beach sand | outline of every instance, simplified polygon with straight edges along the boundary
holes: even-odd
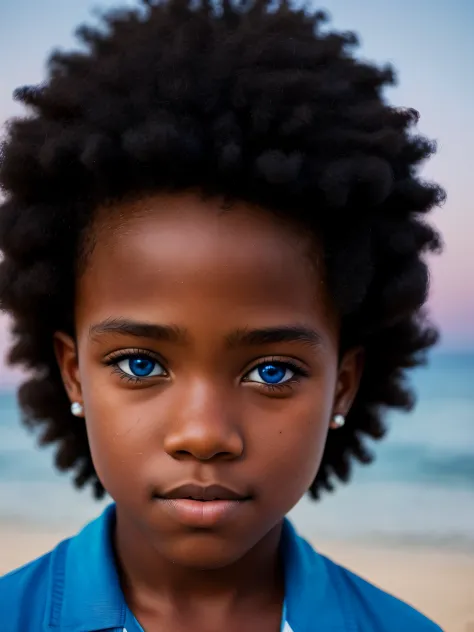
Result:
[[[445,632],[474,632],[474,554],[464,554],[443,549],[439,551],[425,548],[406,547],[370,546],[358,543],[330,541],[322,542],[316,543],[317,549],[332,559],[414,606],[439,624]],[[71,534],[63,532],[44,531],[12,525],[0,526],[0,575],[33,559],[53,548],[56,543]]]

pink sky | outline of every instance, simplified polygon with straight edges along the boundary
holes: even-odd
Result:
[[[473,168],[474,128],[472,121],[472,105],[474,101],[474,83],[472,79],[474,4],[468,0],[460,0],[456,3],[436,3],[431,0],[401,0],[397,2],[330,0],[322,4],[333,14],[335,28],[353,29],[363,35],[362,55],[382,62],[389,61],[398,69],[401,85],[389,93],[388,98],[399,105],[413,106],[421,112],[420,131],[438,141],[439,153],[426,167],[423,176],[441,183],[448,191],[448,203],[433,215],[433,219],[442,232],[446,245],[444,254],[432,262],[432,289],[430,303],[434,320],[441,327],[444,348],[474,351],[474,257],[472,239],[474,232],[474,214],[471,209],[471,182],[474,178]],[[16,0],[15,3],[0,3],[0,57],[8,62],[0,77],[0,122],[20,111],[11,99],[12,90],[20,84],[39,82],[43,76],[43,63],[49,50],[56,45],[69,47],[72,42],[71,32],[79,22],[90,19],[92,8],[98,4],[92,0],[70,3],[63,0]],[[8,336],[5,317],[0,316],[0,354],[3,358]],[[0,365],[0,382],[11,382],[13,375]],[[112,0],[104,0],[99,6],[116,5]]]

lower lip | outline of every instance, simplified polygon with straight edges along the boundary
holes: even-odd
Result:
[[[212,527],[227,520],[235,515],[248,501],[246,500],[224,500],[200,501],[189,499],[158,499],[165,510],[176,520],[186,526],[201,528]]]

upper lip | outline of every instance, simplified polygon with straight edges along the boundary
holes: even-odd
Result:
[[[216,484],[205,486],[197,484],[185,484],[174,488],[162,494],[159,494],[159,497],[167,499],[190,499],[203,501],[222,500],[244,500],[249,498],[249,496],[244,494],[239,493],[229,488]]]

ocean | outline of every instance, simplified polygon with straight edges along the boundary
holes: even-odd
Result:
[[[326,495],[317,503],[304,498],[290,514],[299,529],[315,540],[332,538],[420,546],[442,547],[474,551],[474,354],[433,353],[428,365],[413,372],[413,384],[418,394],[418,405],[411,414],[392,413],[388,418],[389,434],[383,441],[372,445],[377,460],[370,466],[356,466],[351,482],[347,485],[339,485],[335,493]],[[33,528],[76,529],[99,513],[108,501],[97,503],[88,490],[77,492],[71,484],[68,475],[57,473],[52,465],[53,449],[36,447],[33,435],[21,426],[14,391],[0,392],[0,522],[25,525]]]

